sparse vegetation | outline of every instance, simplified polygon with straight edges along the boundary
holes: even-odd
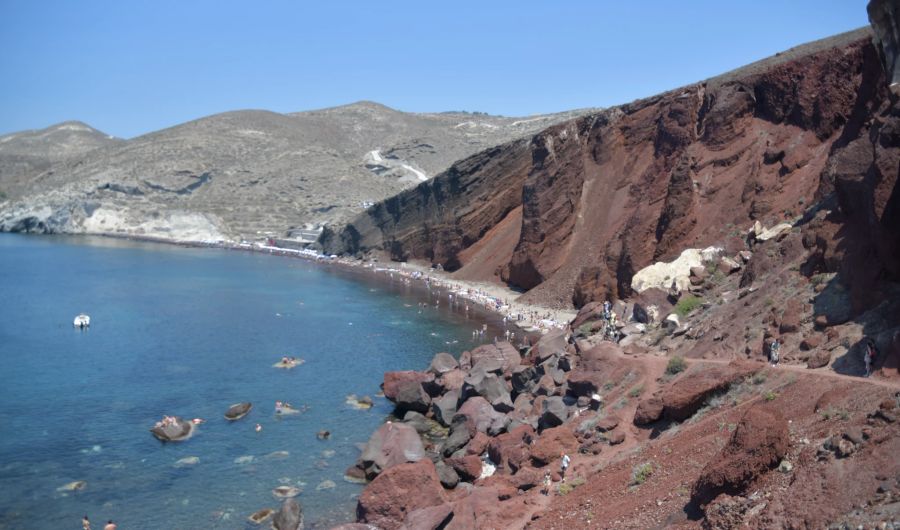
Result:
[[[2,190],[0,190],[0,201],[2,201],[6,200],[7,196],[6,192],[5,192]]]
[[[702,299],[692,295],[687,295],[680,298],[673,310],[679,317],[685,317],[702,305]]]
[[[619,410],[625,407],[628,403],[628,399],[624,397],[619,399],[613,407],[614,410]]]
[[[827,409],[820,411],[820,415],[822,416],[823,420],[828,420],[832,418],[837,418],[841,420],[845,421],[850,419],[850,413],[843,409],[836,409],[832,407],[828,407]]]
[[[753,385],[760,385],[766,382],[767,380],[767,376],[765,373],[759,372],[752,376],[751,381]]]
[[[586,482],[584,478],[580,477],[574,477],[574,478],[559,485],[557,490],[559,495],[566,495],[572,492],[576,488],[582,485]]]
[[[818,273],[820,274],[815,274],[810,278],[810,282],[814,287],[824,283],[828,281],[828,274],[822,273]]]
[[[677,356],[677,355],[670,358],[667,365],[666,370],[666,374],[675,375],[685,370],[687,366],[685,361],[681,356]]]
[[[632,471],[632,476],[630,485],[634,485],[634,486],[643,484],[646,480],[650,478],[654,472],[653,463],[647,462],[634,467]]]
[[[764,392],[763,396],[766,401],[770,402],[774,400],[778,397],[777,393],[771,390]]]
[[[612,381],[608,381],[603,385],[603,389],[608,392],[609,391],[613,389],[616,385]]]
[[[632,398],[637,398],[642,394],[644,389],[642,385],[638,385],[629,390],[629,391],[627,395]]]
[[[576,331],[576,335],[587,336],[591,334],[591,328],[593,324],[592,322],[588,322],[578,327]]]

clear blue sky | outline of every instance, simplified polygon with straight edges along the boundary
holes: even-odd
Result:
[[[251,107],[288,112],[333,106],[368,99],[405,111],[469,110],[508,115],[521,115],[618,104],[703,79],[802,43],[866,25],[865,0],[791,0],[746,2],[700,1],[454,1],[450,2],[225,0],[83,1],[0,0],[0,133],[42,127],[70,119],[81,120],[108,133],[127,138],[214,113]]]

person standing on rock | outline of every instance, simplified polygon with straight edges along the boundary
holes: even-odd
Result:
[[[565,482],[565,475],[570,463],[570,457],[566,454],[561,454],[561,469],[560,471],[561,481]]]
[[[865,338],[865,351],[864,355],[865,369],[865,377],[870,377],[872,373],[872,368],[874,364],[875,360],[877,356],[877,348],[874,342],[871,338]]]

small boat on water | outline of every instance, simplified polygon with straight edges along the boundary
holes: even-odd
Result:
[[[82,313],[76,316],[73,321],[73,326],[83,329],[90,326],[90,316]]]

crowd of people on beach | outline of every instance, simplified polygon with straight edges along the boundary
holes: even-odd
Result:
[[[404,284],[409,284],[413,281],[421,281],[428,290],[438,294],[433,305],[440,308],[441,298],[445,292],[450,307],[459,308],[468,313],[471,306],[476,306],[501,315],[504,327],[514,325],[527,331],[538,331],[543,333],[553,329],[563,329],[569,321],[557,312],[550,310],[541,310],[511,303],[508,298],[498,296],[484,289],[472,286],[461,282],[448,280],[413,269],[376,267],[371,263],[364,266],[373,269],[375,273],[385,273],[392,279],[400,279]],[[473,340],[485,340],[486,329],[473,331]],[[515,340],[515,331],[505,330],[504,340]],[[495,336],[494,341],[499,340],[500,336]]]

